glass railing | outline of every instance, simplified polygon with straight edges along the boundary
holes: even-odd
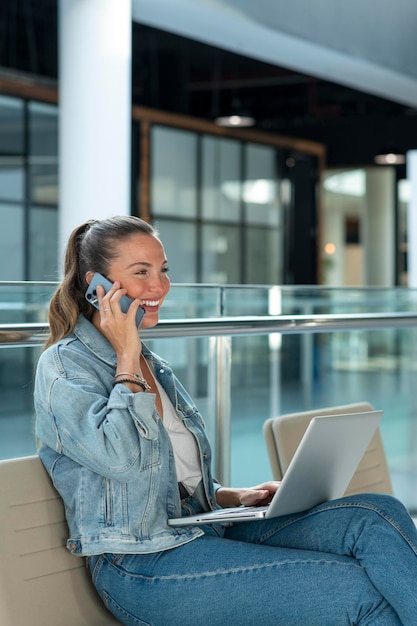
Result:
[[[316,287],[173,285],[157,328],[143,330],[143,339],[149,347],[168,360],[195,400],[204,416],[214,451],[215,472],[224,483],[236,486],[256,483],[272,477],[262,432],[263,421],[276,414],[366,400],[384,411],[381,430],[395,492],[413,512],[417,511],[417,413],[414,393],[417,377],[417,291],[409,289],[332,289]],[[33,434],[33,377],[46,329],[48,301],[55,287],[54,283],[0,283],[0,458],[33,454],[36,450]]]

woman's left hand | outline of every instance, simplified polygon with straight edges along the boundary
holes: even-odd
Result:
[[[224,508],[226,507],[243,505],[248,506],[261,506],[269,503],[272,499],[280,484],[280,481],[269,481],[249,488],[230,488],[222,487],[217,490],[216,497],[218,504]]]

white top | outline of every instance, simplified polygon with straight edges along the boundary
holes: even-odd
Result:
[[[169,435],[173,449],[178,482],[182,483],[191,495],[202,478],[198,448],[196,440],[193,435],[186,427],[177,414],[165,391],[155,378],[154,379],[160,395],[163,412],[163,423],[165,428]]]

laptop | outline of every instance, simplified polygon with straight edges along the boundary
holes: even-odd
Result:
[[[382,417],[383,411],[368,411],[364,412],[314,417],[310,422],[305,433],[271,502],[267,506],[234,507],[205,512],[192,516],[168,519],[168,524],[174,526],[186,526],[202,524],[238,522],[271,518],[303,511],[327,501],[342,497],[374,434]]]

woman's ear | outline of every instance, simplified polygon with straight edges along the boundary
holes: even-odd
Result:
[[[92,279],[94,275],[94,272],[90,271],[89,271],[85,274],[85,278],[88,285],[90,284]]]

